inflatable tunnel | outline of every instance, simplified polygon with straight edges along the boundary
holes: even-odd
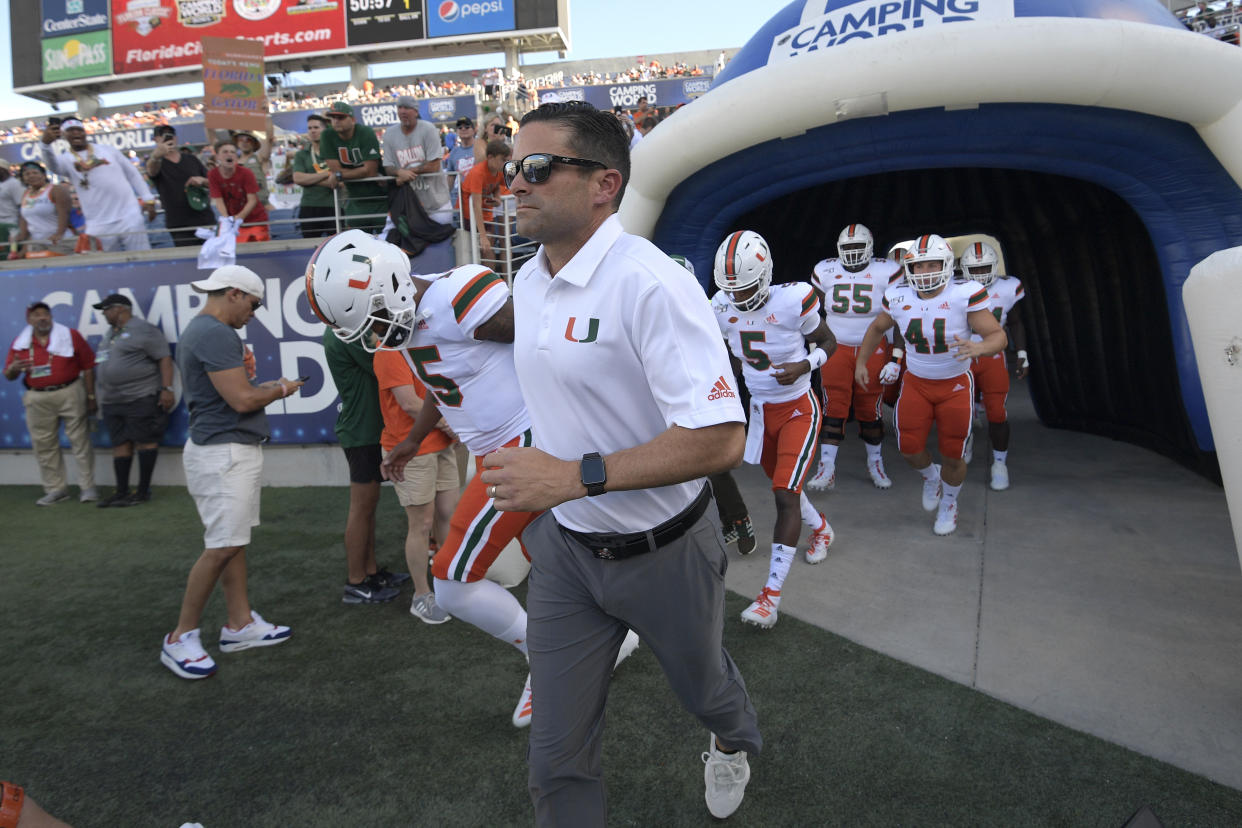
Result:
[[[836,236],[847,223],[862,222],[874,230],[877,250],[924,233],[994,235],[1002,244],[1009,274],[1023,278],[1028,298],[1016,307],[1026,325],[1033,368],[1029,388],[1044,423],[1109,436],[1149,447],[1216,479],[1219,474],[1181,295],[1190,267],[1215,251],[1242,244],[1242,50],[1188,31],[1157,0],[796,0],[773,17],[734,58],[707,95],[678,111],[638,145],[621,217],[628,230],[648,235],[663,249],[690,257],[706,286],[715,247],[729,231],[745,227],[763,233],[773,250],[776,281],[807,280],[816,260],[835,255]]]

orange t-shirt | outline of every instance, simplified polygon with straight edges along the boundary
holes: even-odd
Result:
[[[499,197],[511,193],[504,184],[502,173],[492,174],[485,163],[474,163],[460,184],[463,226],[468,228],[471,222],[471,209],[468,198],[473,194],[478,193],[482,195],[481,211],[485,222],[491,221],[493,217],[493,208],[497,206]]]
[[[392,389],[399,386],[413,385],[420,399],[425,399],[426,391],[425,386],[413,372],[402,354],[396,351],[379,350],[374,355],[373,365],[379,388],[379,400],[385,425],[381,437],[381,445],[384,450],[391,450],[408,435],[413,425],[413,419],[398,403]],[[423,455],[438,452],[451,445],[451,440],[442,430],[435,428],[421,442],[417,455]]]

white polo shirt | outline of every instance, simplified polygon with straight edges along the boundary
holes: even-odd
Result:
[[[543,248],[517,273],[513,288],[515,308],[515,366],[531,420],[536,447],[559,458],[573,461],[594,450],[602,455],[644,444],[674,425],[692,429],[745,420],[728,357],[707,297],[692,275],[645,239],[623,232],[619,219],[613,214],[555,277],[550,276]],[[588,532],[632,532],[649,530],[687,508],[704,485],[701,478],[677,485],[584,497],[552,508],[558,522],[569,529]]]

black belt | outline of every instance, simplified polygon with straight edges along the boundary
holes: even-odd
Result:
[[[28,391],[41,392],[47,392],[59,390],[70,386],[77,382],[77,377],[75,379],[65,383],[50,386],[40,387],[37,388],[28,386]]]
[[[701,492],[686,509],[649,531],[629,533],[593,533],[581,532],[561,526],[561,530],[589,549],[596,558],[604,560],[619,560],[646,553],[676,540],[682,536],[703,516],[711,499],[711,486],[705,484]]]

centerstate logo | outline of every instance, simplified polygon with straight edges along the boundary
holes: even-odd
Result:
[[[111,72],[111,53],[109,32],[105,30],[73,36],[46,39],[42,41],[42,75],[44,83],[104,75]]]

